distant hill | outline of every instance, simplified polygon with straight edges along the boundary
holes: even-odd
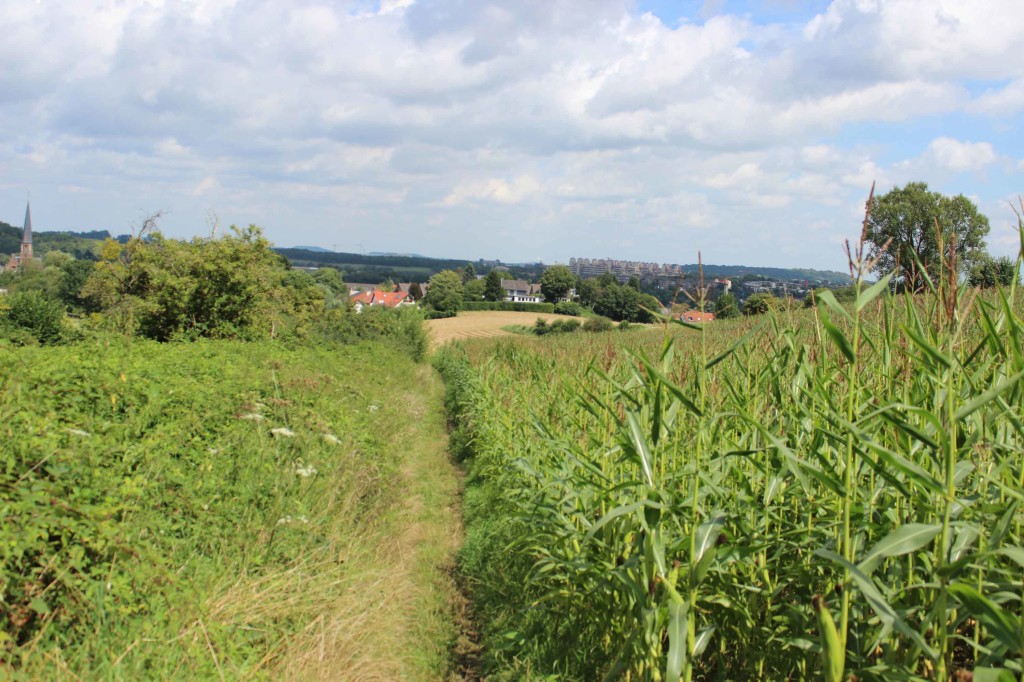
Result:
[[[420,256],[398,255],[365,255],[295,247],[273,249],[278,253],[285,257],[294,265],[310,267],[335,267],[342,271],[345,280],[352,282],[379,283],[389,279],[393,281],[408,281],[425,282],[434,274],[446,269],[457,269],[465,267],[471,261],[452,259],[439,259]]]
[[[424,281],[441,270],[462,268],[471,263],[477,267],[479,274],[484,274],[491,268],[480,261],[434,258],[411,254],[382,253],[358,254],[329,251],[316,247],[275,248],[275,250],[297,266],[330,266],[342,270],[347,281],[375,283],[390,279],[394,281]],[[827,284],[848,284],[853,282],[848,273],[804,268],[785,268],[703,264],[705,277],[719,277],[807,281],[812,286]],[[510,264],[510,276],[536,280],[545,268],[542,264]],[[680,266],[692,277],[698,273],[698,264],[688,264]]]
[[[109,232],[104,230],[78,232],[72,231],[46,232],[33,231],[33,250],[36,255],[41,255],[49,251],[58,250],[72,254],[77,258],[95,259],[94,248],[104,240],[111,236]],[[23,229],[0,221],[0,254],[13,254],[19,252]]]
[[[290,247],[298,250],[302,250],[320,253],[327,253],[331,252],[331,250],[316,246],[296,246],[294,247]]]
[[[368,254],[366,254],[371,256],[386,257],[393,257],[397,256],[401,257],[420,258],[429,258],[419,254],[413,253],[379,252],[375,251]]]
[[[851,284],[853,280],[848,273],[828,270],[819,270],[808,268],[788,268],[762,267],[738,265],[723,265],[703,264],[704,277],[744,277],[770,279],[786,281],[793,280],[806,280],[812,284],[834,283],[839,284]],[[680,266],[688,273],[696,274],[699,268],[698,264],[687,264]]]

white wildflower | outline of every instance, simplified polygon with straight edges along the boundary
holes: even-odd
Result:
[[[295,469],[295,473],[302,478],[306,478],[314,475],[318,473],[317,469],[312,465],[303,465],[301,462],[296,464]]]
[[[209,448],[208,450],[208,454],[212,455],[216,455],[219,453],[219,449],[215,448]]]
[[[260,421],[264,420],[263,415],[256,413],[248,413],[239,416],[238,418],[243,420]]]
[[[286,515],[286,516],[279,518],[277,522],[277,525],[283,525],[288,524],[292,522],[292,518],[290,515]]]
[[[271,430],[271,433],[276,436],[283,437],[294,437],[295,433],[289,429],[284,427],[280,427]]]
[[[368,409],[371,413],[375,413],[376,412],[380,409],[378,405],[370,405]]]
[[[324,440],[330,443],[335,444],[339,444],[341,440],[332,434],[328,433],[323,435]]]
[[[67,432],[72,435],[85,438],[87,437],[91,437],[92,434],[86,431],[80,429],[74,428],[66,428]]]
[[[306,524],[308,523],[308,518],[305,516],[297,516],[295,520],[301,523]]]

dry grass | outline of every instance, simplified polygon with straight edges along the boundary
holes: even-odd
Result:
[[[532,326],[539,317],[549,322],[561,319],[573,319],[568,316],[546,313],[495,311],[467,311],[459,313],[457,317],[432,320],[426,322],[432,347],[436,348],[452,340],[471,338],[486,338],[509,335],[511,333],[501,329],[506,326],[519,325]]]
[[[367,682],[444,679],[450,664],[450,650],[457,634],[452,622],[457,590],[451,576],[451,566],[462,535],[458,506],[459,475],[447,452],[446,417],[441,407],[441,381],[430,365],[417,366],[416,390],[402,390],[393,397],[412,418],[394,423],[395,429],[381,436],[404,453],[391,509],[354,536],[346,532],[346,520],[375,482],[369,480],[345,487],[347,496],[330,504],[340,529],[325,535],[343,538],[342,542],[325,542],[287,571],[267,576],[239,576],[209,607],[213,620],[249,629],[284,619],[297,623],[294,634],[279,641],[256,667],[259,672],[280,680]],[[189,639],[202,636],[201,623],[182,635]],[[342,465],[333,474],[340,480],[352,474]]]

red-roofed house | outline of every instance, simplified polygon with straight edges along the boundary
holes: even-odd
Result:
[[[368,306],[379,305],[391,308],[395,308],[405,305],[415,305],[409,298],[408,294],[400,291],[396,292],[388,292],[372,290],[370,291],[361,291],[353,294],[350,298],[357,312],[361,312],[364,306]]]
[[[679,318],[686,322],[700,324],[710,322],[716,320],[715,313],[695,311],[688,311],[683,313]]]

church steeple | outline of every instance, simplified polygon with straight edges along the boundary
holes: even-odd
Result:
[[[27,201],[23,235],[21,243],[20,258],[20,262],[24,264],[32,259],[32,228],[30,207],[30,203]]]

